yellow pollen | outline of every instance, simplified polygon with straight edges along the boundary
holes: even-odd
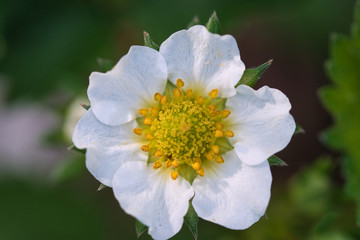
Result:
[[[200,170],[201,166],[199,162],[196,162],[192,164],[192,168],[197,171]]]
[[[167,97],[166,96],[162,96],[160,100],[160,104],[163,105],[165,105],[167,102]]]
[[[165,165],[168,169],[169,168],[172,166],[172,163],[170,159],[167,159],[166,163],[165,161]]]
[[[208,108],[211,114],[216,108],[216,105],[214,104],[212,104],[208,106]]]
[[[219,164],[220,164],[224,163],[224,159],[221,157],[223,156],[217,155],[215,159],[215,161]]]
[[[213,117],[215,117],[219,115],[221,113],[219,111],[215,109],[212,113],[211,113]]]
[[[139,109],[138,112],[140,115],[145,116],[147,115],[148,111],[148,110],[144,108],[145,109]]]
[[[217,129],[215,132],[215,137],[222,137],[224,134],[224,132],[220,130]]]
[[[153,167],[154,170],[156,170],[162,166],[162,163],[158,162],[160,161],[155,161],[157,162],[154,162]]]
[[[144,131],[140,128],[134,128],[133,130],[134,134],[141,136],[142,135],[142,131]]]
[[[234,137],[234,133],[230,130],[226,130],[225,135],[225,136],[230,137]]]
[[[160,100],[162,96],[160,93],[155,93],[154,98],[156,101],[160,101]]]
[[[201,168],[197,171],[196,171],[202,178],[204,175],[204,170],[205,169]]]
[[[152,118],[148,117],[147,116],[144,120],[144,124],[150,126],[152,124],[153,120]]]
[[[191,89],[187,89],[186,97],[189,98],[193,97],[193,95],[194,95],[192,90]]]
[[[219,154],[219,146],[215,145],[211,147],[212,152],[215,154]]]
[[[147,144],[142,146],[141,145],[141,150],[145,152],[149,152],[150,150],[149,144]]]
[[[201,105],[204,104],[204,100],[205,101],[203,97],[202,96],[198,96],[195,101],[197,103]]]
[[[175,161],[172,161],[172,166],[175,168],[179,167],[179,164],[177,160],[173,160]]]
[[[183,95],[182,94],[179,88],[175,88],[177,89],[174,89],[174,94],[175,98],[179,98]]]
[[[201,163],[201,159],[200,158],[196,158],[192,161],[195,162],[199,162],[200,165]]]
[[[175,180],[178,178],[178,171],[174,171],[172,172],[171,173],[171,177],[174,181]]]
[[[145,139],[150,140],[154,139],[154,137],[152,133],[146,133],[145,135]]]
[[[152,107],[149,109],[152,116],[155,117],[157,116],[160,110],[158,110],[160,109],[156,107]]]
[[[184,84],[183,80],[179,78],[180,79],[177,79],[176,87],[177,86],[179,88],[183,87],[184,85]]]
[[[158,151],[155,151],[154,156],[157,158],[161,157],[163,154],[160,150],[156,150]]]
[[[213,154],[210,152],[206,153],[205,152],[205,156],[208,160],[212,161],[214,158]]]
[[[217,97],[218,93],[218,89],[214,89],[210,91],[209,96],[214,99],[215,98]]]
[[[223,124],[219,123],[221,122],[217,122],[216,121],[215,126],[217,130],[221,130],[223,128]]]
[[[228,110],[225,110],[221,111],[221,115],[224,119],[225,118],[229,116],[231,112]]]

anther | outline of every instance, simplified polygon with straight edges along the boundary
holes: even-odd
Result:
[[[192,90],[191,89],[187,89],[186,97],[189,98],[193,97],[193,95],[194,95]]]
[[[179,78],[180,79],[177,79],[176,85],[179,89],[180,88],[184,86],[184,84],[183,80]]]
[[[217,155],[215,159],[215,161],[219,164],[220,164],[224,163],[224,159],[221,157],[223,156]]]
[[[219,111],[215,109],[216,110],[211,111],[213,112],[211,113],[213,117],[215,117],[219,115],[221,113]]]
[[[211,114],[216,108],[216,105],[214,104],[210,104],[208,107],[208,108]]]
[[[215,154],[219,154],[219,146],[215,145],[214,144],[211,148],[212,152]]]
[[[161,157],[163,154],[160,150],[157,150],[154,152],[154,156],[157,158]]]
[[[146,133],[145,135],[145,139],[150,140],[151,140],[155,137],[150,133]]]
[[[234,137],[234,133],[230,130],[226,130],[225,135],[225,136],[230,137]]]
[[[174,181],[175,180],[178,178],[178,171],[174,171],[172,172],[171,173],[171,177]]]
[[[174,89],[174,94],[175,98],[180,98],[182,94],[179,88],[175,88],[177,89]]]
[[[141,150],[145,152],[149,152],[150,150],[149,144],[147,144],[142,146],[141,145]]]
[[[193,159],[193,162],[199,162],[200,165],[201,163],[201,159],[200,158],[197,158]]]
[[[147,116],[144,120],[144,124],[150,126],[152,124],[153,120],[152,118],[148,117]]]
[[[144,131],[140,128],[134,128],[133,130],[134,134],[141,136],[142,135],[142,131]]]
[[[197,171],[200,170],[201,166],[199,162],[195,162],[192,164],[192,168]]]
[[[147,115],[148,111],[147,109],[139,109],[138,112],[140,115],[145,116]]]
[[[207,159],[211,161],[215,158],[214,157],[212,153],[213,152],[209,152],[204,154]]]
[[[162,163],[158,162],[160,161],[155,161],[153,165],[153,169],[156,170],[162,166]]]
[[[223,128],[223,124],[219,123],[221,122],[216,122],[215,124],[215,128],[218,130],[221,130]]]
[[[197,103],[201,105],[204,104],[204,98],[202,96],[198,96],[195,101]]]
[[[225,110],[221,111],[221,115],[224,119],[225,118],[229,116],[231,112],[228,110]]]
[[[172,163],[170,159],[167,159],[166,163],[165,161],[165,165],[168,169],[169,168],[172,166]]]
[[[173,160],[175,161],[172,161],[172,166],[175,168],[179,167],[179,164],[177,160]]]
[[[218,93],[218,89],[214,89],[210,91],[209,96],[214,99],[215,98],[217,97]]]
[[[204,170],[205,169],[201,168],[197,171],[196,171],[202,178],[204,175]]]
[[[160,102],[163,106],[164,105],[167,103],[167,97],[166,96],[162,96],[160,100]]]
[[[154,98],[156,101],[160,101],[160,100],[162,96],[160,93],[155,93]]]
[[[224,134],[224,132],[220,130],[216,129],[218,130],[215,130],[215,137],[222,137]]]
[[[157,116],[159,112],[159,108],[155,107],[151,107],[150,110],[151,115],[154,117],[156,117]]]

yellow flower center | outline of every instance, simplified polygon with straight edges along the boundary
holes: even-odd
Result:
[[[179,172],[184,175],[184,171],[195,171],[199,176],[204,176],[204,170],[201,165],[206,161],[215,161],[219,164],[223,163],[224,161],[220,154],[221,150],[217,143],[219,138],[229,137],[233,137],[234,133],[228,129],[224,131],[223,119],[229,116],[230,110],[225,110],[219,111],[212,100],[216,98],[218,94],[218,89],[213,89],[206,97],[200,96],[195,96],[191,89],[183,90],[184,82],[178,78],[176,87],[173,92],[173,97],[156,93],[154,97],[158,104],[148,109],[144,108],[137,111],[142,115],[143,128],[136,128],[133,130],[134,134],[142,135],[149,142],[140,149],[151,154],[148,160],[153,159],[153,167],[155,170],[163,167],[172,169],[171,178],[175,180],[178,178]]]

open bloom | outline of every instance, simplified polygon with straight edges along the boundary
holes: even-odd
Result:
[[[272,178],[267,158],[281,150],[288,144],[294,132],[295,124],[289,112],[291,106],[287,97],[279,91],[265,86],[256,91],[244,84],[234,88],[245,70],[235,39],[229,35],[221,36],[210,33],[202,26],[195,26],[175,33],[162,44],[159,51],[143,46],[133,46],[111,71],[104,73],[91,73],[88,91],[91,107],[78,123],[73,134],[74,144],[79,148],[87,148],[86,165],[90,172],[102,183],[113,188],[114,194],[124,211],[133,216],[149,227],[149,234],[155,239],[168,239],[179,231],[183,223],[183,218],[188,209],[190,199],[199,217],[232,229],[246,229],[264,215],[270,196],[270,190]]]

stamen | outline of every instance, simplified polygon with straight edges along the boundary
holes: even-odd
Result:
[[[145,152],[149,152],[150,150],[149,144],[147,144],[142,146],[141,145],[141,150]]]
[[[221,111],[221,114],[223,118],[225,118],[229,116],[231,112],[230,111],[225,109],[226,110]]]
[[[154,162],[153,167],[154,170],[156,170],[162,166],[162,163],[158,162],[160,161],[155,161],[157,162]]]
[[[154,139],[154,137],[152,133],[146,133],[145,135],[145,139],[150,140]]]
[[[165,105],[167,102],[167,97],[166,96],[162,96],[160,100],[160,104],[163,105]]]
[[[215,127],[217,130],[221,130],[222,129],[224,125],[219,122],[217,122],[215,123]]]
[[[216,129],[218,130],[215,130],[215,137],[222,137],[224,134],[224,132],[220,130]]]
[[[200,170],[201,166],[199,162],[195,162],[192,164],[192,168],[197,171]]]
[[[226,130],[225,135],[225,136],[230,137],[234,137],[234,133],[230,130]]]
[[[189,98],[193,97],[193,95],[194,95],[192,90],[191,89],[187,89],[186,97]]]
[[[201,105],[204,104],[204,100],[205,101],[203,97],[202,96],[198,96],[195,101],[197,103]]]
[[[163,154],[160,150],[156,150],[154,154],[155,157],[158,158],[162,156]]]
[[[150,126],[151,126],[151,125],[153,121],[153,119],[149,117],[146,117],[144,120],[144,124]]]
[[[201,163],[202,162],[200,158],[196,158],[192,161],[195,162],[199,162],[200,165]]]
[[[179,167],[179,164],[177,160],[173,160],[175,161],[172,161],[172,166],[175,168]]]
[[[139,109],[138,112],[140,115],[145,116],[147,115],[148,111],[147,109],[143,108],[144,109]]]
[[[160,108],[155,107],[151,107],[150,110],[151,115],[154,117],[156,117],[158,114],[160,110],[158,109]]]
[[[207,159],[211,161],[215,158],[214,157],[212,153],[210,152],[204,154]]]
[[[156,101],[160,101],[160,100],[162,96],[160,93],[155,93],[154,98]]]
[[[171,177],[174,181],[175,180],[178,178],[178,171],[174,171],[172,172],[171,173]]]
[[[215,98],[217,97],[218,93],[218,89],[214,89],[210,91],[209,96],[214,99]]]
[[[211,147],[213,153],[215,154],[219,154],[219,146],[215,145]]]
[[[174,89],[174,94],[175,98],[179,98],[183,95],[182,94],[179,88],[175,88],[177,89]]]
[[[208,107],[208,108],[211,114],[216,108],[216,105],[214,104],[210,104]]]
[[[134,134],[141,136],[142,135],[142,131],[144,131],[140,128],[134,128],[133,130]]]
[[[179,88],[183,87],[184,85],[184,84],[183,80],[179,78],[180,79],[177,79],[176,87],[177,86]]]
[[[172,163],[170,159],[167,159],[166,163],[165,161],[165,165],[168,169],[169,168],[172,166]]]
[[[215,159],[215,161],[219,164],[220,164],[224,163],[224,159],[221,157],[223,156],[217,155]]]
[[[201,168],[197,171],[196,171],[202,178],[204,175],[204,170],[205,169]]]

